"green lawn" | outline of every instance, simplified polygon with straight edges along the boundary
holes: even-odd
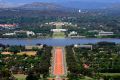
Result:
[[[53,33],[53,38],[65,38],[65,33],[63,32],[57,32]]]
[[[56,26],[56,29],[62,29],[62,27],[60,26]]]
[[[92,78],[85,76],[85,78],[83,79],[79,79],[82,80],[94,80]]]
[[[53,38],[65,38],[65,33],[63,32],[54,32],[53,34]],[[56,29],[62,29],[62,26],[56,26]]]
[[[18,79],[16,80],[26,80],[26,76],[28,75],[20,74],[14,74],[14,77]]]
[[[116,76],[116,75],[120,76],[120,73],[100,73],[101,75],[108,76]]]

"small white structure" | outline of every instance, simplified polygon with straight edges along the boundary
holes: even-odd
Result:
[[[90,30],[87,32],[97,32],[98,34],[99,30]]]
[[[16,29],[18,26],[18,24],[0,24],[0,28],[5,29],[11,29],[9,30],[13,29]]]
[[[81,13],[81,12],[80,8],[78,12]]]
[[[3,34],[3,36],[12,36],[16,34],[14,33],[7,33]]]
[[[42,33],[36,33],[36,35],[40,36],[44,34]]]
[[[109,32],[101,31],[101,33],[100,31],[98,35],[101,36],[107,36],[114,35],[114,33],[113,32]]]
[[[66,29],[51,29],[52,32],[66,32],[68,30]]]
[[[74,45],[74,47],[75,47],[79,48],[77,47],[82,48],[90,48],[92,51],[93,47],[92,45],[76,45],[78,44]]]
[[[30,35],[34,36],[35,34],[35,33],[31,31],[28,31],[26,32],[28,36]]]
[[[35,34],[35,33],[31,31],[25,31],[22,30],[18,31],[14,31],[15,34],[19,34],[23,33],[27,35],[27,36],[31,36],[29,35],[34,36]]]
[[[72,23],[64,22],[51,22],[47,23],[44,24],[46,24],[58,26],[68,25],[72,25]]]
[[[73,31],[69,33],[69,37],[71,35],[77,35],[77,32]]]
[[[34,48],[38,48],[39,49],[43,48],[43,45],[38,45],[40,46],[36,45],[31,45],[33,46],[25,46],[25,49],[30,50]]]

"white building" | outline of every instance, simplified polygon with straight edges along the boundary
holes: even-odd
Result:
[[[107,32],[101,31],[101,33],[100,31],[98,35],[101,36],[107,36],[114,35],[114,32]]]
[[[52,32],[66,32],[68,30],[66,29],[51,29]]]
[[[92,45],[76,45],[78,44],[74,45],[74,47],[75,47],[79,48],[77,47],[82,48],[90,48],[92,51],[93,47]]]
[[[71,31],[69,35],[77,35],[77,32],[76,31],[72,31],[72,33]]]
[[[12,36],[16,34],[14,33],[7,33],[3,34],[3,36]]]
[[[35,33],[31,31],[28,31],[26,32],[27,36],[33,35],[32,36],[36,35],[35,34]]]
[[[36,45],[31,45],[33,46],[25,46],[25,49],[30,50],[34,48],[40,49],[43,48],[43,45],[38,45],[40,46]]]
[[[15,34],[23,34],[23,33],[27,35],[27,36],[31,36],[29,35],[34,36],[36,34],[32,31],[26,31],[20,30],[22,31],[14,31]]]
[[[10,29],[14,29],[19,25],[15,24],[0,24],[0,28]]]
[[[44,23],[46,24],[58,26],[68,25],[72,25],[72,23],[64,22],[52,22],[48,23]]]
[[[80,8],[78,12],[81,13],[81,12]]]

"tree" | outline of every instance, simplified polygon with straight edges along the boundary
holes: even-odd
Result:
[[[28,77],[27,75],[26,80],[38,80],[37,76],[33,73],[31,72],[29,72]]]

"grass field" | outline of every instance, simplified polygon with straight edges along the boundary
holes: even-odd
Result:
[[[63,32],[57,32],[53,33],[53,38],[65,38],[65,33]]]
[[[36,54],[36,52],[34,51],[27,51],[23,52],[17,53],[17,55],[24,55],[25,54],[29,56],[35,56]]]
[[[54,32],[53,34],[53,38],[65,38],[65,33],[63,32]],[[58,26],[57,24],[56,29],[62,29],[62,26]]]
[[[14,74],[14,77],[18,80],[26,80],[26,76],[28,75],[20,74]]]
[[[92,80],[94,79],[86,76],[85,77],[84,79],[79,79],[82,80]]]
[[[115,75],[120,76],[120,73],[100,73],[101,75],[108,76],[117,76]]]
[[[18,55],[24,55],[25,54],[29,56],[36,56],[36,51],[26,51],[22,52],[16,54]],[[0,54],[6,55],[10,55],[11,53],[11,55],[15,53],[9,52],[3,52]]]
[[[56,26],[56,29],[62,29],[62,26]]]
[[[11,52],[3,52],[0,54],[7,55],[14,54]]]

